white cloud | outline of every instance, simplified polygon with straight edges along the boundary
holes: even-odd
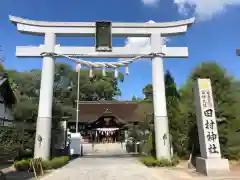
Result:
[[[155,5],[160,1],[160,0],[141,0],[144,5],[152,5],[150,6]]]
[[[240,0],[174,0],[174,3],[178,5],[179,11],[180,13],[185,15],[189,13],[189,11],[193,9],[195,13],[199,20],[204,20],[211,19],[213,16],[224,12],[228,6],[233,5],[240,5]]]
[[[137,54],[138,53],[147,53],[151,52],[150,39],[151,38],[145,37],[128,37],[125,42],[125,48],[126,46],[129,52],[133,52]],[[164,37],[162,39],[162,44],[165,45],[169,39]],[[155,22],[151,20],[146,23],[155,23]]]

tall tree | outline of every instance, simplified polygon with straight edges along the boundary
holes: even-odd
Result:
[[[166,91],[165,89],[166,95],[166,100],[169,123],[169,127],[171,138],[171,144],[172,142],[174,152],[181,156],[185,155],[184,153],[185,151],[184,142],[187,138],[187,137],[184,133],[184,122],[180,119],[179,118],[180,110],[179,106],[180,100],[180,95],[177,89],[176,83],[175,83],[174,79],[171,74],[168,70],[165,74],[165,85]]]
[[[132,101],[137,101],[137,99],[135,95],[132,97]]]
[[[18,102],[15,108],[14,115],[17,122],[20,128],[19,131],[23,132],[22,129],[31,129],[31,131],[34,131],[37,117],[41,78],[41,70],[35,69],[25,72],[18,72],[14,70],[8,70],[7,73],[11,80],[13,86],[16,90],[15,94],[17,95]],[[53,92],[53,100],[52,115],[53,117],[52,126],[55,130],[59,128],[59,122],[61,121],[61,117],[66,116],[70,116],[75,119],[75,114],[77,82],[77,74],[72,67],[66,64],[61,63],[57,63],[55,70]],[[88,74],[88,70],[81,70],[80,89],[80,100],[90,101],[103,99],[106,100],[113,100],[114,97],[120,95],[121,93],[118,87],[118,83],[124,80],[123,74],[120,73],[118,79],[114,78],[113,72],[108,71],[106,77],[102,76],[101,71],[96,70],[94,73],[95,74],[93,78],[89,78]],[[27,137],[31,145],[33,145],[34,139],[34,135],[31,135],[31,138]],[[17,132],[15,137],[20,137]],[[15,138],[11,138],[11,140],[16,139],[14,140],[19,141]],[[27,125],[31,124],[31,127],[27,126]],[[26,141],[22,139],[21,141]]]
[[[182,122],[179,118],[179,114],[180,109],[179,107],[180,99],[180,95],[177,89],[175,81],[170,72],[171,71],[166,71],[165,76],[164,74],[165,84],[166,102],[168,115],[170,132],[171,136],[171,143],[172,141],[174,151],[180,155],[184,155],[184,142],[187,138],[184,132],[184,122]],[[153,99],[152,84],[149,84],[145,86],[143,90],[143,94],[145,95],[145,100],[150,101],[154,100]]]
[[[143,93],[145,97],[145,101],[146,100],[152,101],[153,99],[153,93],[152,84],[147,84],[143,89]]]
[[[72,67],[66,64],[61,63],[57,63],[55,73],[54,81],[53,108],[53,116],[65,116],[67,112],[73,112],[76,105],[77,78],[77,74]],[[107,71],[107,76],[105,77],[102,76],[102,72],[98,70],[94,71],[94,78],[89,78],[88,74],[88,70],[81,70],[80,87],[80,100],[85,101],[102,100],[100,99],[109,100],[113,100],[114,97],[121,95],[121,93],[118,87],[118,81],[122,82],[124,78],[121,72],[116,80],[113,73],[114,72]],[[18,86],[19,96],[23,96],[30,101],[29,102],[21,101],[18,104],[16,109],[22,109],[18,106],[23,106],[30,107],[24,104],[28,103],[38,104],[38,101],[40,89],[41,71],[39,70],[31,70],[27,72],[18,72],[14,70],[9,70],[8,73],[10,77],[14,80]],[[16,111],[19,120],[21,113],[23,116],[23,113]],[[34,104],[32,107],[35,107]],[[22,118],[25,119],[25,117]]]
[[[209,78],[211,79],[213,95],[215,107],[216,115],[217,118],[223,118],[227,120],[218,124],[218,128],[220,140],[221,148],[223,155],[228,156],[228,148],[227,148],[229,136],[230,130],[231,132],[230,126],[232,122],[236,120],[237,116],[236,105],[237,107],[236,97],[233,92],[232,81],[233,83],[233,78],[227,74],[226,70],[217,64],[212,62],[208,63],[203,63],[193,71],[188,80],[187,84],[182,88],[181,93],[181,97],[185,107],[181,107],[186,110],[181,112],[186,114],[184,118],[188,120],[188,127],[189,132],[191,136],[197,138],[196,133],[195,136],[190,132],[197,132],[196,125],[196,116],[194,104],[194,97],[192,89],[197,78]],[[191,143],[194,143],[194,141],[198,141],[198,139],[193,139]],[[195,143],[195,146],[198,146],[198,143]],[[196,149],[199,151],[199,147]]]

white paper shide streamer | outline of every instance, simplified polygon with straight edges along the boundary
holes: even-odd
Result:
[[[102,75],[105,76],[106,76],[106,68],[113,68],[114,70],[114,77],[117,78],[118,78],[119,72],[118,68],[121,67],[125,67],[125,72],[127,76],[129,73],[129,69],[128,65],[138,59],[142,57],[143,56],[137,56],[131,59],[117,62],[92,62],[84,60],[71,56],[63,55],[65,54],[49,53],[44,52],[40,54],[43,56],[49,55],[54,56],[59,56],[64,57],[77,63],[76,68],[76,72],[79,72],[81,68],[81,66],[85,66],[89,68],[89,77],[93,78],[93,69],[96,68],[102,68]],[[153,53],[147,54],[154,57],[155,56],[157,56],[164,57],[164,53],[160,52],[161,53]]]

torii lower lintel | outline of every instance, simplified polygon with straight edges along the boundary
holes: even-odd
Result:
[[[144,50],[140,52],[135,52],[130,49],[126,47],[113,47],[113,48],[112,52],[97,52],[95,51],[95,47],[75,47],[67,46],[69,47],[64,47],[57,45],[55,47],[54,53],[59,54],[68,55],[72,55],[84,58],[133,58],[137,56],[141,56],[143,58],[149,58],[152,56],[148,55],[152,52],[151,51],[142,49]],[[47,50],[44,45],[39,45],[41,46],[18,46],[16,49],[16,56],[19,57],[41,57],[41,53],[46,52],[47,52]],[[162,52],[163,50],[164,56],[166,58],[184,58],[188,57],[188,48],[186,47],[163,47]],[[60,57],[62,56],[58,56],[56,57]],[[157,53],[159,52],[154,52]]]

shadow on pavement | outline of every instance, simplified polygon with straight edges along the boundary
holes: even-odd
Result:
[[[6,180],[30,180],[35,178],[33,178],[34,176],[32,172],[16,172],[12,171],[14,172],[9,172],[5,173],[6,177]]]
[[[12,163],[0,163],[0,171],[8,168],[12,166]]]

